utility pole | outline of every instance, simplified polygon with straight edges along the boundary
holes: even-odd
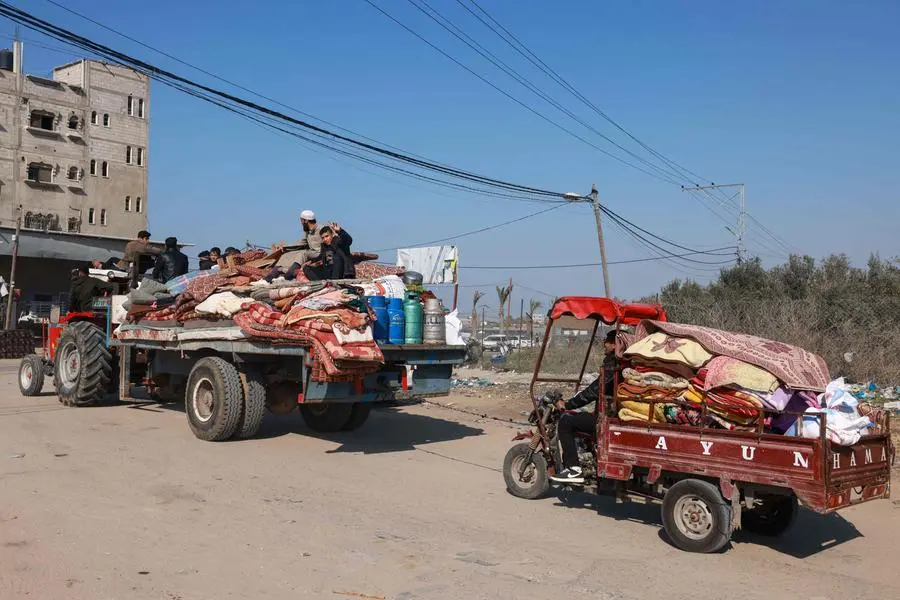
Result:
[[[604,287],[604,294],[607,298],[611,298],[608,269],[605,245],[602,227],[602,223],[598,191],[595,184],[592,184],[591,201],[595,216],[598,236],[598,240],[600,248],[602,272]]]
[[[590,195],[586,196],[571,192],[562,195],[568,202],[590,202],[594,212],[596,223],[601,259],[602,272],[605,296],[611,299],[611,294],[605,245],[602,227],[602,219],[599,201],[599,196],[596,184],[592,184],[592,189]]]
[[[735,231],[730,227],[725,228],[736,237],[737,245],[737,263],[742,264],[746,258],[746,250],[744,244],[744,239],[746,231],[745,190],[745,183],[725,184],[712,184],[705,186],[682,187],[682,191],[702,191],[715,190],[725,188],[739,188],[738,192],[727,198],[729,202],[733,201],[736,195],[738,198],[739,212],[737,225]],[[729,208],[721,201],[716,199],[719,204]]]
[[[524,322],[524,297],[520,299],[520,314],[518,330],[520,340],[523,332]]]
[[[11,329],[12,305],[15,293],[15,285],[16,267],[19,245],[19,241],[21,229],[21,204],[17,209],[16,227],[11,252],[11,266],[9,287],[9,291],[7,297],[7,301],[5,319],[5,330]]]

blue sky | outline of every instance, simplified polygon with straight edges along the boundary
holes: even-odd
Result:
[[[841,251],[860,263],[872,252],[899,255],[900,130],[899,3],[886,0],[851,4],[827,0],[762,1],[742,3],[706,1],[565,2],[481,0],[484,7],[594,103],[649,145],[715,183],[746,182],[748,211],[797,250],[817,257]],[[547,189],[587,193],[595,182],[606,206],[651,231],[690,247],[715,248],[735,243],[725,226],[691,194],[628,168],[539,119],[447,60],[360,0],[273,0],[253,8],[233,0],[127,3],[69,0],[65,5],[184,60],[302,110],[406,150],[479,173]],[[305,207],[348,228],[358,250],[400,246],[453,235],[541,210],[536,204],[465,197],[327,156],[160,85],[153,86],[150,103],[150,225],[156,237],[172,234],[203,247],[297,239],[296,214]],[[589,263],[599,260],[593,216],[586,206],[572,206],[459,241],[462,266]],[[461,305],[469,306],[473,285],[488,284],[487,305],[497,306],[493,285],[511,277],[519,285],[513,299],[546,298],[537,293],[601,295],[600,268],[560,270],[461,270]],[[519,57],[452,0],[428,0],[431,5],[596,128],[633,150],[640,150]],[[380,6],[472,68],[562,123],[567,120],[444,32],[405,0],[376,0]],[[18,5],[64,27],[208,84],[225,85],[103,30],[41,0]],[[709,278],[710,272],[652,262],[611,267],[612,291],[625,298],[649,294],[674,277]],[[30,39],[58,48],[62,45],[25,30],[27,71],[43,74],[71,57],[29,44]],[[610,224],[606,228],[609,260],[617,261],[651,256]],[[786,251],[751,223],[747,235],[748,249],[773,265]],[[603,146],[591,133],[570,121],[566,125]]]

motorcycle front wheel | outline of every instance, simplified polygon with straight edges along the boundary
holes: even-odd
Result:
[[[532,453],[526,464],[526,458],[530,451],[529,443],[519,443],[509,449],[504,460],[503,473],[508,491],[514,496],[525,499],[537,499],[544,495],[549,489],[549,481],[546,458],[538,451]],[[523,465],[525,464],[524,471],[520,477]]]

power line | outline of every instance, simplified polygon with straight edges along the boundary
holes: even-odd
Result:
[[[521,270],[544,269],[561,269],[576,268],[597,267],[601,263],[582,263],[580,264],[535,265],[516,265],[494,266],[460,266],[459,269],[482,270]],[[663,257],[650,257],[607,262],[608,265],[616,265],[631,264],[656,261],[666,258],[680,258],[692,255],[694,253],[686,253],[679,255],[671,255]],[[717,263],[708,263],[711,264],[728,265],[734,262],[734,260],[728,260]]]
[[[453,240],[497,229],[518,222],[558,209],[564,205],[560,204],[507,221],[500,223],[488,226],[475,230],[422,243],[375,250],[372,252],[383,252],[402,249],[400,248],[409,248],[429,246],[434,244]]]
[[[452,62],[523,108],[550,124],[578,140],[621,163],[658,179],[675,184],[674,180],[663,178],[621,158],[581,136],[511,94],[469,67],[439,47],[383,9],[372,0],[363,0],[386,17]]]
[[[167,71],[51,24],[1,1],[0,13],[19,23],[74,46],[97,54],[119,64],[123,64],[176,89],[230,111],[260,124],[339,154],[418,179],[471,192],[502,197],[564,203],[563,194],[492,178],[392,151],[354,139],[288,116],[279,112]],[[416,168],[465,181],[480,187],[440,179],[361,155],[359,151],[366,152]],[[283,128],[282,122],[306,133]],[[494,188],[500,192],[482,188]],[[666,256],[675,256],[667,252]]]
[[[305,121],[291,117],[280,112],[191,80],[122,53],[56,26],[12,6],[5,2],[0,2],[0,13],[16,22],[72,45],[95,53],[117,63],[133,68],[165,84],[176,88],[180,85],[199,90],[220,99],[287,122],[313,134],[323,136],[333,141],[349,144],[361,150],[379,155],[421,169],[433,171],[448,177],[465,180],[475,184],[543,198],[547,200],[563,197],[560,193],[492,178],[467,171],[416,158],[407,153],[397,152],[334,132]],[[209,101],[209,97],[198,95],[203,99]]]
[[[528,90],[561,112],[593,133],[633,158],[659,173],[664,181],[675,183],[672,177],[678,175],[663,169],[631,151],[597,129],[555,99],[474,39],[445,16],[428,4],[427,0],[406,0],[413,6],[455,37]],[[428,8],[427,12],[419,3]]]
[[[476,12],[462,0],[455,1],[483,24],[515,51],[550,78],[573,95],[602,118],[671,168],[680,170],[690,184],[699,185],[691,177],[701,181],[710,181],[669,158],[641,140],[597,106],[524,44],[516,35],[503,25],[475,0],[468,0],[481,14]],[[751,218],[775,241],[790,251],[790,247],[785,242],[755,219]],[[721,194],[720,199],[708,190],[703,190],[706,196],[724,206],[722,199],[729,200],[721,190],[715,190]],[[696,197],[699,202],[713,214],[722,219],[714,210],[706,205],[700,198]]]

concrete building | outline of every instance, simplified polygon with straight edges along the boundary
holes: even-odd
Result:
[[[147,226],[148,198],[149,78],[129,69],[92,60],[81,60],[56,67],[50,79],[24,73],[22,43],[15,42],[13,50],[0,50],[0,274],[9,279],[12,240],[17,218],[22,218],[16,288],[22,289],[22,300],[57,300],[56,295],[68,289],[68,270],[86,260],[121,256],[126,242]]]

